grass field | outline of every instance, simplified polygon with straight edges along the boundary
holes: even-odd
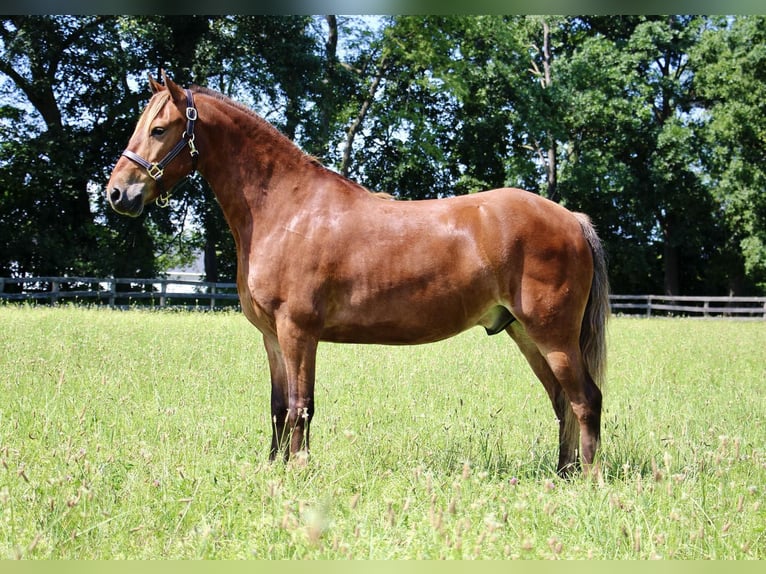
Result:
[[[765,559],[766,543],[766,322],[612,319],[609,332],[610,365],[603,420],[602,481],[556,479],[556,422],[544,392],[507,336],[487,337],[479,328],[442,343],[422,347],[320,346],[317,381],[317,412],[312,429],[312,460],[305,468],[265,462],[270,441],[268,371],[260,336],[241,315],[0,306],[0,558],[600,558]]]

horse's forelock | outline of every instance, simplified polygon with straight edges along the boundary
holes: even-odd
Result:
[[[140,118],[135,131],[148,130],[151,123],[157,116],[162,108],[170,98],[170,93],[166,90],[158,93],[153,96],[144,112]]]

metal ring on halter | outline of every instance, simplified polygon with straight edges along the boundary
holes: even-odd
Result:
[[[170,203],[170,199],[172,192],[172,190],[160,194],[155,200],[155,203],[158,207],[163,209],[168,207]]]

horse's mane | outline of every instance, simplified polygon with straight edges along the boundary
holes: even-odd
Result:
[[[277,140],[282,142],[297,152],[304,160],[345,180],[354,186],[362,189],[384,199],[395,199],[394,197],[383,192],[372,192],[359,184],[324,166],[319,159],[306,153],[289,138],[249,107],[230,98],[212,89],[200,86],[194,85],[190,88],[193,93],[197,93],[209,96],[245,114],[251,118],[257,123],[260,129],[264,129]]]
[[[221,102],[238,110],[252,118],[261,128],[266,130],[276,138],[290,144],[297,151],[308,158],[318,163],[316,159],[311,157],[306,154],[292,141],[269,122],[262,117],[249,107],[234,100],[212,89],[200,86],[194,85],[190,87],[192,92],[207,95]]]

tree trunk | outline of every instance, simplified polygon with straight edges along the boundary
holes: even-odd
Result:
[[[218,259],[216,249],[216,243],[213,239],[209,230],[207,231],[204,249],[204,261],[205,281],[210,282],[219,282],[218,265]]]
[[[207,182],[203,180],[202,185],[205,192],[205,204],[203,218],[203,222],[205,241],[203,251],[203,260],[205,276],[205,280],[209,282],[219,282],[219,266],[217,248],[221,238],[221,228],[215,216],[216,210],[219,209]]]
[[[328,27],[328,33],[324,48],[325,48],[324,76],[322,100],[320,104],[320,114],[319,118],[320,128],[320,140],[322,149],[326,149],[328,145],[330,137],[331,120],[336,108],[336,102],[337,98],[335,90],[337,82],[337,66],[338,62],[337,55],[338,29],[337,18],[333,15],[328,15],[325,17]]]
[[[664,244],[663,251],[664,283],[664,295],[680,295],[680,262],[679,249],[674,240],[675,236],[675,227],[673,221],[673,217],[669,215],[665,219],[663,227]]]
[[[348,129],[344,146],[340,170],[341,174],[347,177],[350,171],[352,146],[353,146],[353,141],[364,120],[387,68],[385,56],[383,56],[378,65],[375,76],[373,79],[367,94],[357,115],[357,116]]]
[[[547,195],[549,199],[556,201],[557,191],[557,145],[553,134],[548,135],[549,142],[546,165]],[[543,20],[543,85],[544,89],[550,88],[552,84],[551,64],[553,59],[550,47],[550,28],[547,21]]]

